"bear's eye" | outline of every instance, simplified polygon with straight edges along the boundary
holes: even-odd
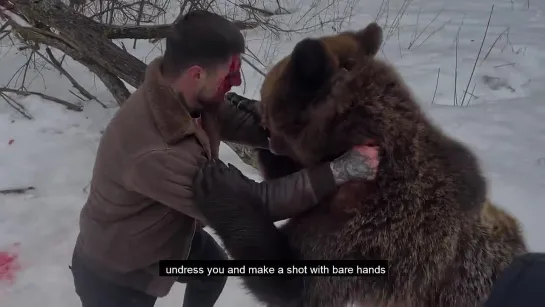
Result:
[[[352,58],[343,58],[345,59],[340,59],[339,65],[340,63],[340,68],[343,68],[349,71],[356,65],[356,60]]]

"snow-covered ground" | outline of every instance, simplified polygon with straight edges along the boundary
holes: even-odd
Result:
[[[395,64],[433,119],[450,134],[467,143],[479,156],[490,183],[490,198],[517,217],[523,224],[529,246],[534,251],[545,251],[543,219],[545,215],[545,79],[545,2],[537,0],[412,0],[362,0],[356,5],[349,29],[363,28],[381,11],[379,23],[384,26],[387,42],[379,56]],[[0,190],[31,186],[35,189],[20,195],[0,195],[0,306],[29,307],[34,306],[79,307],[68,265],[78,229],[78,213],[86,199],[95,152],[103,129],[116,108],[104,109],[94,101],[83,102],[84,112],[74,112],[52,102],[34,96],[18,99],[33,119],[26,119],[0,100]],[[276,38],[259,30],[246,33],[251,50],[270,64],[288,53],[302,36]],[[30,89],[75,102],[76,98],[68,92],[71,84],[56,71],[50,70],[38,74],[28,71],[27,80],[33,80]],[[5,39],[0,50],[0,86],[5,85],[26,59]],[[69,72],[104,103],[112,100],[100,82],[83,67],[67,58]],[[239,285],[239,279],[231,278],[216,306],[259,306]],[[245,84],[237,92],[257,99],[261,76],[244,63]],[[259,179],[256,171],[244,165],[228,147],[221,145],[221,158],[236,165],[255,180]],[[177,284],[169,296],[158,300],[157,307],[181,306],[184,286]],[[147,63],[160,53],[161,49],[140,41],[133,53]],[[468,82],[485,33],[492,6],[494,10],[477,65],[469,87]],[[466,94],[464,106],[460,106],[466,87],[470,93]],[[319,35],[324,32],[316,32],[306,35]]]

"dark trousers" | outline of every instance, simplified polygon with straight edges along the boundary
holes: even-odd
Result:
[[[157,298],[137,290],[117,285],[103,279],[95,275],[81,264],[78,259],[74,259],[71,268],[73,274],[76,292],[80,298],[83,307],[154,307]],[[223,290],[227,277],[221,276],[217,276],[203,277],[198,276],[194,277],[181,277],[176,281],[187,284],[182,307],[212,307],[215,303]],[[190,253],[189,260],[227,260],[228,258],[224,251],[206,231],[201,229],[196,232]]]

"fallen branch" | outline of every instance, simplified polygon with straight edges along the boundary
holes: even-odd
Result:
[[[134,87],[138,87],[144,79],[146,64],[141,61],[115,44],[104,35],[104,25],[74,11],[59,0],[43,0],[35,2],[28,0],[18,0],[13,2],[18,11],[28,19],[44,24],[56,30],[58,34],[42,29],[23,27],[18,27],[14,30],[20,32],[22,28],[40,34],[50,41],[57,41],[56,45],[50,45],[47,41],[43,43],[59,49],[86,66],[81,60],[85,62],[95,64],[102,68],[103,72],[120,78]],[[66,52],[68,46],[71,53]],[[59,47],[58,42],[62,42]]]
[[[10,107],[11,107],[26,118],[30,120],[34,119],[33,118],[31,115],[27,114],[26,109],[15,100],[9,96],[1,92],[0,93],[0,97],[4,99]]]
[[[73,111],[80,112],[83,110],[82,107],[76,105],[58,98],[54,97],[44,94],[36,92],[30,91],[19,90],[8,88],[0,88],[0,92],[9,93],[13,93],[18,95],[27,96],[34,95],[39,96],[44,99],[60,104],[64,106],[68,109]]]
[[[173,24],[153,25],[107,25],[101,24],[103,34],[109,39],[161,39],[167,36]],[[246,30],[253,29],[259,26],[259,22],[243,21],[234,20],[233,22],[242,30]]]
[[[10,189],[0,190],[0,194],[6,195],[11,194],[23,194],[27,192],[35,189],[35,188],[31,186],[29,187],[20,188],[16,188]]]

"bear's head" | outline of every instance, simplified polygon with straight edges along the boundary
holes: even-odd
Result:
[[[382,43],[382,28],[375,23],[371,23],[361,31],[345,32],[336,35],[304,39],[297,44],[291,54],[277,63],[265,77],[261,90],[260,112],[264,126],[269,130],[272,140],[282,140],[289,150],[282,150],[293,159],[306,166],[333,159],[356,145],[372,143],[386,150],[385,154],[393,155],[396,147],[402,138],[410,144],[417,130],[421,114],[409,91],[393,68],[375,57]],[[271,148],[274,152],[281,142],[271,142]]]

